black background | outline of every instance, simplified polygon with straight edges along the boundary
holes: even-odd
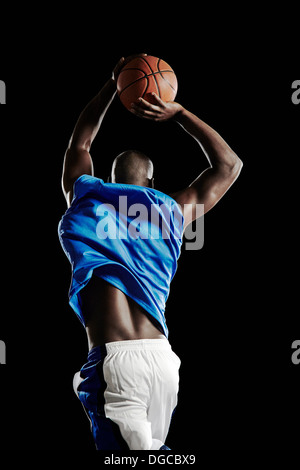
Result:
[[[2,180],[1,191],[3,283],[0,322],[0,337],[7,346],[7,364],[0,367],[1,450],[94,450],[88,422],[72,389],[72,377],[86,360],[87,346],[84,330],[68,305],[67,294],[70,281],[70,267],[57,239],[57,225],[66,208],[60,185],[63,155],[79,113],[105,82],[121,56],[142,52],[161,57],[175,69],[179,84],[176,100],[217,130],[245,163],[242,172],[236,183],[214,209],[205,216],[205,243],[200,251],[182,251],[166,310],[171,345],[182,361],[179,402],[166,443],[175,451],[196,453],[202,450],[242,449],[289,449],[299,447],[299,367],[291,363],[292,341],[300,338],[299,315],[297,304],[297,205],[300,106],[292,105],[291,84],[297,78],[295,30],[295,15],[291,12],[273,11],[264,14],[258,9],[204,11],[196,8],[156,8],[136,11],[115,5],[114,12],[85,5],[63,16],[62,11],[45,6],[39,11],[25,9],[7,15],[11,27],[1,39],[1,78],[7,85],[7,104],[0,107]],[[174,123],[156,123],[140,120],[128,112],[115,97],[92,148],[96,175],[106,180],[114,157],[123,150],[137,147],[154,160],[156,188],[168,193],[186,187],[208,164],[196,142]]]

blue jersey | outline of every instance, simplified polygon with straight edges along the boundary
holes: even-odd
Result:
[[[81,175],[74,184],[74,197],[71,205],[62,218],[59,224],[59,236],[61,244],[72,266],[72,278],[69,293],[69,303],[85,326],[85,320],[80,301],[80,291],[89,281],[93,273],[119,289],[135,301],[148,313],[151,320],[168,337],[168,331],[165,319],[165,306],[169,293],[171,281],[176,271],[182,243],[183,227],[183,216],[179,205],[169,196],[155,189],[127,184],[105,183],[100,179],[87,175]]]

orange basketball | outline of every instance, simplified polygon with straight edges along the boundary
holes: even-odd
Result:
[[[117,90],[120,100],[129,111],[132,103],[137,101],[140,96],[151,103],[153,99],[151,93],[156,93],[164,102],[173,101],[177,93],[178,84],[176,76],[172,68],[166,62],[159,58],[152,56],[144,56],[135,58],[125,65],[118,76],[117,85]]]

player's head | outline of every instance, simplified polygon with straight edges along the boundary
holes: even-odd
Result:
[[[116,157],[113,163],[111,173],[111,183],[118,183],[131,184],[148,187],[153,187],[153,164],[150,158],[145,155],[141,152],[136,150],[128,150],[123,152]]]

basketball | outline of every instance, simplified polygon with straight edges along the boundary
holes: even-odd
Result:
[[[141,57],[136,57],[123,67],[118,77],[117,84],[117,90],[119,98],[125,107],[129,110],[131,109],[131,104],[137,101],[141,97],[153,104],[153,100],[151,93],[155,93],[164,101],[174,101],[177,93],[178,85],[176,76],[170,65],[161,59],[153,56],[143,56]]]

